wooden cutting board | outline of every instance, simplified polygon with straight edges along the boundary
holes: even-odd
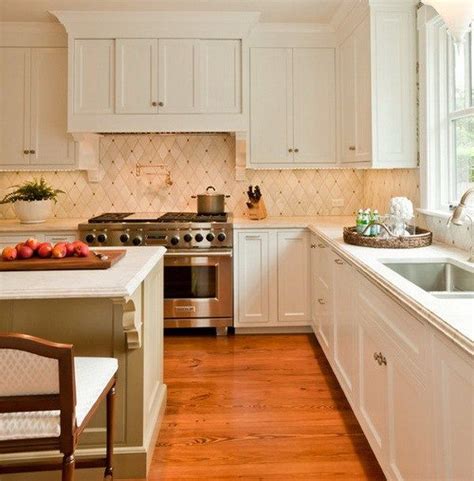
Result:
[[[126,250],[102,250],[94,249],[94,252],[106,255],[109,258],[102,260],[91,252],[88,257],[68,257],[60,259],[47,258],[47,259],[35,257],[28,259],[10,261],[0,260],[0,271],[35,271],[58,270],[80,270],[107,269],[119,261],[126,254]]]

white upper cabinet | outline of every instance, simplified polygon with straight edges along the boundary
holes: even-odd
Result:
[[[83,39],[85,40],[75,40],[74,51],[74,77],[73,81],[74,89],[74,114],[99,114],[114,113],[115,83],[115,71],[114,40]]]
[[[0,167],[29,165],[30,136],[30,81],[31,59],[31,48],[0,48]]]
[[[127,114],[147,113],[152,114],[158,112],[158,39],[117,39],[115,44],[116,86],[116,112]]]
[[[31,58],[31,130],[30,147],[34,152],[30,154],[30,163],[40,166],[55,165],[73,165],[75,161],[73,139],[66,131],[67,103],[67,51],[63,48],[33,48]]]
[[[0,135],[0,168],[42,168],[46,169],[69,168],[75,163],[75,154],[74,143],[66,131],[67,119],[67,52],[65,48],[0,48],[0,76],[1,80],[0,91],[1,130]]]
[[[293,112],[292,81],[291,71],[292,59],[291,49],[281,48],[252,48],[250,54],[250,155],[252,164],[292,163],[294,155],[290,152],[293,142],[292,120]]]
[[[334,48],[262,48],[251,48],[250,58],[250,166],[264,165],[282,166],[334,164],[335,160],[336,133],[335,126],[335,71]]]
[[[355,25],[349,35],[342,39],[338,47],[339,57],[338,68],[340,107],[339,113],[340,123],[340,161],[346,163],[361,163],[378,168],[402,168],[417,167],[416,120],[416,42],[415,9],[411,3],[394,1],[391,5],[387,3],[373,4],[359,23]]]
[[[294,135],[293,150],[295,163],[314,164],[332,163],[336,159],[335,102],[335,53],[333,49],[323,48],[294,48],[293,53],[293,103],[294,107],[293,126]]]
[[[237,113],[241,112],[241,99],[242,95],[241,76],[241,40],[212,40],[201,40],[199,44],[199,48],[201,75],[201,111],[208,113]]]
[[[199,111],[199,96],[200,92],[199,77],[199,40],[191,39],[159,39],[159,65],[158,69],[159,73],[159,113],[194,113]]]

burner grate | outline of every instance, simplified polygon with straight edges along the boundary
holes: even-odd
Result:
[[[126,217],[127,217],[133,214],[134,213],[127,213],[114,212],[110,213],[104,213],[98,216],[92,218],[87,221],[90,223],[100,223],[119,222],[124,221]]]
[[[215,222],[227,222],[227,213],[217,214],[199,214],[192,212],[168,212],[159,218],[158,222],[162,223],[167,222],[200,222],[204,223]]]

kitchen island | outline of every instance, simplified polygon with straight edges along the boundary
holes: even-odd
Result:
[[[144,478],[150,465],[156,438],[166,404],[166,386],[163,382],[163,257],[166,250],[162,247],[144,247],[139,249],[129,248],[124,258],[108,270],[13,272],[0,272],[0,331],[21,332],[59,342],[72,343],[78,356],[105,356],[118,358],[117,399],[115,422],[115,478]],[[105,450],[105,410],[103,406],[82,436],[77,456],[101,452]],[[1,481],[20,480],[51,481],[60,479],[60,471],[4,476]],[[76,479],[92,481],[102,479],[102,470],[78,470]],[[26,455],[0,455],[0,462],[21,457]],[[29,453],[28,458],[45,455]]]

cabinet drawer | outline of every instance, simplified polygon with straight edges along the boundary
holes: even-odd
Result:
[[[417,319],[409,313],[368,280],[359,275],[360,278],[356,284],[359,286],[358,307],[361,316],[370,311],[377,317],[374,320],[386,335],[393,340],[397,350],[401,356],[405,356],[410,361],[420,370],[426,365],[427,348],[426,338],[427,334],[426,325],[421,321]]]

